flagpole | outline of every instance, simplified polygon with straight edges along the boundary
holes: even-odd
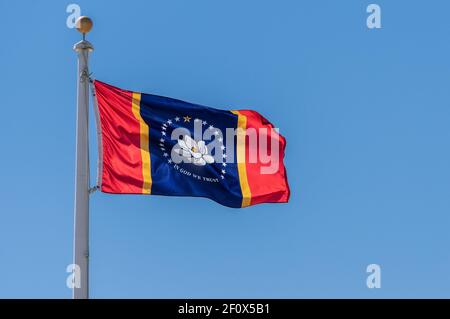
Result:
[[[74,50],[78,53],[77,98],[77,117],[76,140],[76,170],[75,193],[74,216],[74,263],[76,268],[74,270],[74,278],[73,299],[85,299],[89,298],[88,282],[89,276],[89,202],[89,174],[89,157],[88,130],[89,98],[89,75],[88,62],[89,54],[93,49],[92,44],[85,40],[85,35],[92,27],[92,21],[89,17],[81,16],[76,23],[77,30],[83,34],[83,40],[74,45]]]

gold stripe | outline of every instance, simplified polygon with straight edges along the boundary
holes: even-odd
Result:
[[[242,195],[242,207],[249,206],[251,201],[251,193],[248,181],[246,167],[246,161],[245,157],[246,153],[246,137],[247,117],[238,111],[231,111],[238,116],[237,142],[237,152],[238,170],[239,176]]]
[[[141,93],[133,92],[132,97],[132,111],[135,117],[140,123],[140,145],[142,165],[143,182],[142,191],[143,194],[150,194],[151,192],[152,181],[151,174],[151,165],[149,147],[149,128],[147,124],[141,116],[140,111],[140,107]]]

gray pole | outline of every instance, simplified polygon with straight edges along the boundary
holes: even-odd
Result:
[[[88,149],[89,145],[88,140],[89,88],[89,81],[88,58],[89,54],[93,49],[92,44],[85,40],[83,35],[83,40],[74,45],[74,49],[78,55],[78,77],[77,117],[76,140],[76,171],[75,194],[74,217],[74,264],[78,266],[75,270],[80,272],[77,277],[81,280],[75,283],[73,290],[73,299],[86,299],[89,297],[88,290],[88,284],[89,270],[88,266],[89,250],[89,174],[89,153]]]

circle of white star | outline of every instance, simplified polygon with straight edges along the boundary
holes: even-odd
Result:
[[[166,158],[168,158],[170,152],[166,151],[169,147],[168,146],[166,150],[166,145],[171,146],[169,137],[167,135],[167,127],[173,125],[171,124],[178,125],[182,117],[187,117],[188,115],[183,116],[177,116],[173,118],[170,118],[161,124],[161,136],[159,145],[163,155]],[[220,144],[221,142],[220,149],[222,152],[222,158],[224,162],[222,163],[222,167],[220,170],[220,177],[223,181],[225,179],[226,169],[227,164],[225,162],[227,157],[226,152],[226,148],[223,144],[223,138],[217,129],[213,134],[217,139]],[[207,126],[208,122],[196,117],[193,122],[201,122],[202,126]],[[170,158],[167,161],[168,165],[176,165]],[[208,128],[210,130],[216,129],[211,123]]]

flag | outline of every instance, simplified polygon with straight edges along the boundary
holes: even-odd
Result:
[[[146,194],[172,196],[206,197],[226,206],[239,208],[265,202],[283,203],[288,201],[290,193],[283,161],[286,142],[273,125],[257,112],[250,110],[227,111],[190,103],[166,97],[124,90],[99,81],[95,79],[94,88],[99,154],[98,185],[102,192],[118,194]]]

